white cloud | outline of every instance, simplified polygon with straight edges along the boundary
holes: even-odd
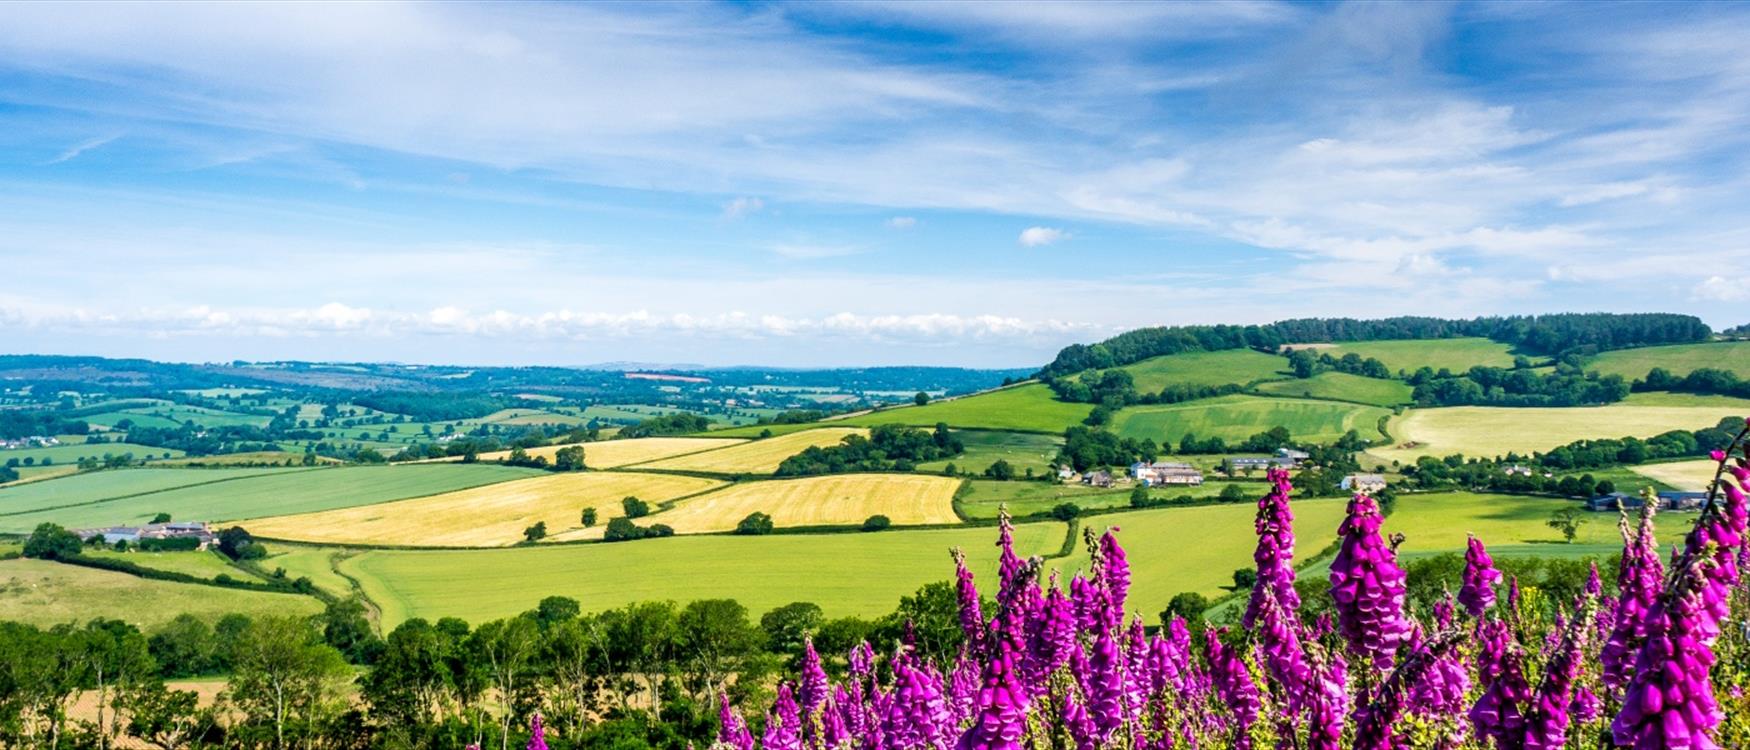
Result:
[[[46,163],[49,164],[57,164],[69,161],[89,151],[103,146],[116,140],[120,135],[109,135],[89,139],[76,144],[68,148]]]
[[[1039,247],[1051,244],[1067,239],[1071,236],[1068,232],[1057,228],[1038,226],[1034,226],[1023,230],[1018,237],[1018,243],[1025,247]]]
[[[766,205],[762,199],[755,197],[738,197],[725,204],[721,215],[727,219],[739,219],[762,211]]]
[[[805,260],[847,256],[861,252],[861,248],[853,245],[806,243],[778,243],[771,246],[771,251],[779,256],[792,259]]]
[[[887,220],[884,225],[891,229],[905,230],[914,228],[918,222],[915,217],[907,216],[895,216]]]
[[[1701,300],[1720,302],[1739,302],[1750,298],[1750,283],[1743,278],[1730,279],[1716,275],[1709,277],[1695,286],[1691,292],[1694,297]]]

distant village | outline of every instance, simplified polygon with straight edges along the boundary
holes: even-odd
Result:
[[[61,445],[61,441],[55,437],[51,436],[33,435],[14,439],[0,439],[0,450],[10,450],[51,447]]]

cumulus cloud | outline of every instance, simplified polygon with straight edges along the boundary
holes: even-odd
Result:
[[[1039,247],[1051,244],[1067,239],[1071,236],[1068,232],[1057,228],[1038,226],[1034,226],[1023,230],[1018,237],[1018,243],[1025,247]]]
[[[730,201],[723,206],[722,216],[727,219],[739,219],[762,211],[766,205],[762,199],[755,197],[739,197]]]

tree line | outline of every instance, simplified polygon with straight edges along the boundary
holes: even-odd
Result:
[[[951,434],[945,423],[938,423],[932,431],[896,425],[881,425],[871,428],[869,436],[850,435],[834,446],[811,446],[784,460],[774,472],[774,476],[787,477],[860,472],[912,471],[917,464],[958,456],[965,450],[962,441]]]

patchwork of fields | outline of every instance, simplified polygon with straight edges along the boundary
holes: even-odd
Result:
[[[1231,383],[1242,385],[1262,381],[1290,378],[1287,361],[1284,357],[1248,349],[1236,349],[1211,352],[1190,352],[1153,358],[1119,368],[1131,374],[1138,392],[1157,392],[1170,385],[1217,386]]]
[[[1479,365],[1493,367],[1510,367],[1513,363],[1513,355],[1508,345],[1483,338],[1452,338],[1428,340],[1391,340],[1335,343],[1315,346],[1317,352],[1339,358],[1349,353],[1354,353],[1361,357],[1378,359],[1393,372],[1412,372],[1424,366],[1437,370],[1444,368],[1457,373]]]
[[[1241,395],[1163,405],[1130,407],[1117,411],[1111,429],[1124,437],[1176,442],[1186,434],[1240,440],[1276,426],[1286,426],[1297,440],[1327,442],[1339,438],[1349,430],[1355,430],[1365,439],[1379,439],[1378,422],[1391,412],[1379,407],[1333,402],[1247,396]]]
[[[429,546],[506,546],[523,541],[525,528],[544,521],[551,536],[582,528],[581,509],[594,506],[599,514],[598,526],[623,513],[621,499],[633,495],[653,505],[716,488],[721,482],[689,476],[601,472],[565,472],[541,476],[409,500],[371,504],[313,513],[251,519],[245,525],[251,532],[266,537],[318,543]]]
[[[739,444],[742,440],[728,438],[653,437],[621,440],[609,440],[585,443],[545,446],[525,450],[530,457],[544,457],[551,461],[559,450],[576,445],[583,445],[586,465],[593,469],[615,468],[684,454],[693,453]],[[507,459],[511,454],[510,450],[478,454],[478,461],[489,462]],[[458,462],[462,457],[450,457],[434,461]]]
[[[631,464],[636,468],[644,469],[686,471],[731,475],[748,474],[771,474],[786,459],[812,446],[826,447],[839,444],[846,436],[866,434],[866,430],[854,428],[823,427],[705,451],[644,463]]]
[[[1648,437],[1674,429],[1693,430],[1712,426],[1724,417],[1750,415],[1750,401],[1714,399],[1699,402],[1707,405],[1650,405],[1637,394],[1621,403],[1595,407],[1546,408],[1484,407],[1449,407],[1411,410],[1391,420],[1388,427],[1396,446],[1370,449],[1368,453],[1382,460],[1410,462],[1421,456],[1444,456],[1456,453],[1477,457],[1501,456],[1509,452],[1527,453],[1547,450],[1579,439],[1629,436]]]
[[[1047,472],[1062,446],[1062,440],[1058,437],[1033,433],[975,430],[953,430],[951,434],[965,445],[964,453],[953,458],[919,464],[919,471],[941,471],[951,464],[964,471],[980,474],[998,460],[1007,461],[1019,477],[1030,469],[1039,475]]]
[[[1091,405],[1058,401],[1047,386],[1037,383],[1029,383],[956,399],[933,402],[924,406],[896,407],[834,421],[863,426],[894,424],[929,427],[941,422],[962,428],[1062,434],[1067,427],[1080,424],[1091,409]]]
[[[671,509],[656,513],[638,523],[665,523],[681,534],[729,531],[750,514],[760,512],[770,515],[776,527],[857,525],[873,515],[885,515],[896,525],[957,524],[951,503],[960,480],[937,476],[894,474],[847,474],[745,483],[679,501]],[[566,533],[561,539],[600,539],[601,526]]]
[[[1339,372],[1329,371],[1304,379],[1290,379],[1261,383],[1254,388],[1259,392],[1275,396],[1346,401],[1379,406],[1393,406],[1411,403],[1413,388],[1403,381],[1371,378]]]

